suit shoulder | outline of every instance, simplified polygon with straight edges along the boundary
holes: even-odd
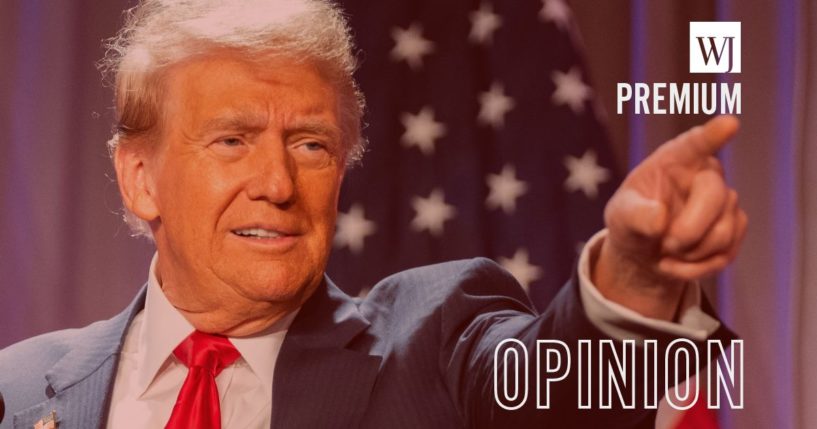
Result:
[[[0,350],[0,392],[5,395],[7,415],[18,411],[45,399],[48,385],[45,374],[71,350],[71,346],[78,334],[79,329],[69,329],[44,334],[27,339]]]
[[[95,370],[120,349],[122,339],[134,309],[133,305],[126,310],[110,319],[94,323],[82,328],[57,331],[37,336],[12,345],[0,351],[0,390],[5,397],[7,415],[24,410],[47,399],[53,392],[49,388],[61,389],[76,383]]]
[[[514,277],[495,262],[486,258],[465,259],[414,268],[394,274],[382,280],[373,288],[362,302],[360,307],[364,315],[372,320],[383,319],[404,323],[408,320],[421,320],[430,318],[437,314],[445,313],[458,319],[470,317],[481,311],[499,307],[512,308],[528,313],[533,312],[531,303]]]
[[[85,327],[54,331],[26,339],[0,350],[0,386],[16,385],[25,381],[27,377],[37,377],[42,379],[43,374],[60,360],[65,355],[76,348],[94,343],[97,338],[106,335],[115,319],[95,322]]]
[[[22,365],[29,367],[46,366],[53,363],[70,350],[72,344],[83,329],[67,329],[43,334],[18,342],[0,350],[0,379],[12,374]]]
[[[484,294],[497,294],[518,296],[523,291],[512,275],[491,259],[479,257],[477,258],[451,261],[413,268],[396,273],[380,281],[372,290],[374,297],[381,293],[386,293],[394,297],[394,294],[403,295],[426,295],[430,294],[438,298],[442,295],[449,295],[455,291],[464,289],[471,293]]]

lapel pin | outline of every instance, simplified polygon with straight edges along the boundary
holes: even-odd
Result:
[[[56,412],[52,410],[49,414],[38,421],[34,424],[34,429],[57,429]]]

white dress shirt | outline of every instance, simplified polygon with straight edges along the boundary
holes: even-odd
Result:
[[[170,303],[163,294],[155,273],[156,255],[151,263],[145,307],[134,319],[126,336],[116,375],[107,429],[136,428],[161,428],[166,425],[189,369],[172,354],[176,346],[194,331],[193,327]],[[236,429],[269,428],[271,420],[272,382],[276,360],[288,327],[297,312],[293,312],[270,328],[256,336],[230,339],[242,356],[215,377],[220,397],[222,424],[223,429]]]
[[[646,328],[676,336],[702,341],[715,332],[721,323],[701,310],[701,289],[699,283],[693,282],[686,286],[680,307],[678,323],[649,318],[619,304],[605,298],[592,283],[590,273],[591,261],[598,257],[603,241],[607,236],[608,230],[604,229],[592,237],[587,243],[581,253],[578,265],[580,295],[582,303],[589,320],[604,333],[615,339],[632,339],[641,340],[645,339]]]
[[[166,424],[188,371],[186,366],[171,355],[176,346],[194,330],[187,320],[171,305],[162,292],[155,273],[157,254],[151,263],[145,308],[136,316],[127,333],[116,375],[107,429],[136,428],[161,428]],[[255,336],[246,338],[230,338],[242,357],[222,371],[216,378],[221,402],[222,428],[269,428],[271,421],[272,380],[277,357],[288,328],[297,312],[293,312],[268,330]],[[695,340],[703,340],[719,328],[719,322],[700,309],[701,291],[697,283],[690,284],[684,291],[678,323],[648,318],[603,297],[591,281],[590,270],[591,261],[597,257],[607,231],[603,230],[588,241],[580,256],[578,268],[580,297],[589,320],[606,334],[618,339],[644,339],[646,328]]]

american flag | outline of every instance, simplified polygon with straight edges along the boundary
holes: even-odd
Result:
[[[365,133],[371,144],[362,164],[348,172],[341,196],[336,236],[328,273],[347,293],[363,294],[380,279],[400,270],[441,261],[482,256],[496,260],[516,277],[539,308],[544,308],[571,274],[579,246],[603,225],[603,206],[618,184],[612,152],[580,51],[575,21],[563,0],[380,0],[345,0],[341,5],[350,17],[362,62],[357,78],[368,101]]]

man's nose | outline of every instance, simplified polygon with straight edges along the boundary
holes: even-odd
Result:
[[[277,205],[290,203],[294,199],[296,166],[293,160],[284,144],[259,144],[253,157],[251,179],[247,187],[248,197],[253,200],[266,200]]]

